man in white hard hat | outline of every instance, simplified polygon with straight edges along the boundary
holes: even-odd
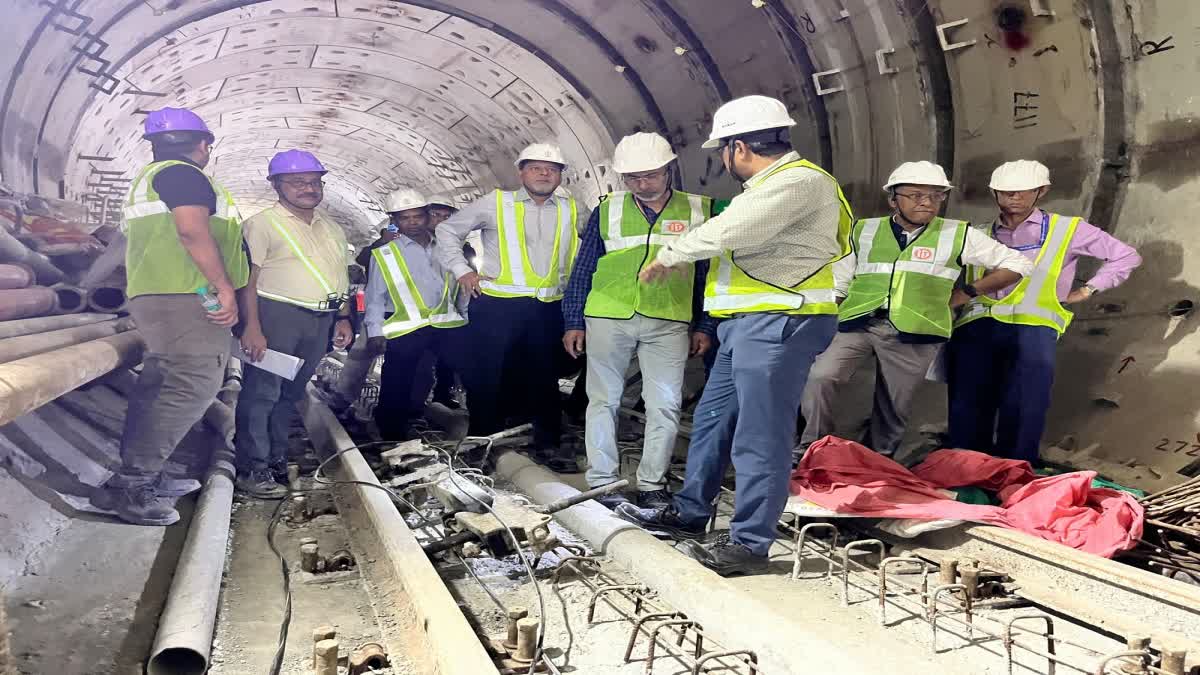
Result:
[[[438,359],[435,364],[435,385],[432,400],[453,409],[459,408],[459,402],[454,398],[452,389],[455,381],[456,373],[444,360]],[[431,231],[458,211],[455,199],[450,193],[442,192],[433,194],[429,198],[429,218]],[[474,267],[475,252],[470,243],[465,243],[463,247],[464,256]]]
[[[560,450],[562,404],[559,396],[556,367],[561,353],[562,321],[561,302],[578,246],[578,212],[574,198],[557,192],[567,162],[558,146],[537,142],[522,150],[516,162],[523,188],[515,191],[496,190],[467,206],[437,226],[438,255],[444,267],[451,270],[464,290],[472,295],[469,335],[472,357],[461,372],[467,392],[471,435],[488,435],[505,429],[504,411],[511,402],[528,411],[534,422],[535,459],[557,471],[578,471],[573,454]],[[463,253],[463,245],[473,231],[481,233],[483,267],[476,273]],[[518,390],[501,390],[504,372],[520,373],[521,378],[509,378]]]
[[[387,195],[384,206],[398,235],[387,244],[374,250],[365,297],[366,307],[364,325],[368,340],[368,352],[373,355],[385,354],[380,380],[380,394],[374,417],[383,440],[408,440],[410,421],[421,413],[418,406],[428,393],[428,388],[414,396],[414,381],[429,382],[417,369],[424,356],[430,352],[439,360],[454,365],[462,354],[460,327],[466,325],[465,312],[466,302],[453,275],[437,259],[433,232],[429,226],[429,201],[415,189],[400,188]]]
[[[1066,330],[1074,314],[1065,307],[1122,284],[1142,261],[1136,250],[1082,219],[1044,211],[1037,204],[1049,192],[1050,172],[1041,162],[1021,160],[1003,164],[992,173],[990,185],[1000,212],[996,221],[985,226],[983,231],[1033,261],[1033,271],[1015,285],[990,294],[980,293],[964,307],[947,348],[947,371],[949,386],[949,428],[951,445],[1037,463],[1053,383],[1056,341]],[[1104,262],[1086,283],[1073,289],[1078,261],[1087,256]],[[967,271],[968,282],[978,279],[983,270],[971,266]]]
[[[688,357],[702,354],[709,348],[716,322],[704,316],[693,317],[695,295],[703,292],[707,261],[702,261],[660,284],[642,285],[637,276],[646,262],[652,261],[661,247],[709,219],[712,206],[710,198],[673,190],[671,164],[677,158],[668,141],[657,133],[637,133],[623,138],[615,148],[612,169],[620,174],[627,190],[607,194],[589,217],[563,304],[565,349],[575,359],[587,351],[587,407],[585,441],[589,463],[586,479],[590,487],[600,487],[620,480],[616,430],[627,371],[636,352],[642,377],[646,419],[644,444],[637,477],[638,505],[658,508],[671,503],[666,478],[677,437],[685,365]],[[611,508],[629,501],[624,494],[615,493],[597,500]]]
[[[692,544],[690,553],[704,565],[723,575],[765,572],[768,551],[776,536],[776,524],[788,498],[789,470],[801,395],[813,360],[828,346],[838,328],[832,264],[848,253],[852,214],[835,178],[792,151],[787,129],[795,124],[781,101],[763,96],[749,96],[729,102],[716,111],[707,148],[718,148],[724,166],[746,188],[718,215],[666,244],[639,275],[647,284],[658,283],[696,261],[714,258],[706,284],[704,310],[725,320],[718,329],[720,348],[695,414],[684,485],[670,506],[644,510],[625,503],[616,509],[619,515],[648,529],[681,538],[702,537],[729,463],[733,463],[738,487],[730,534],[706,545]]]
[[[915,391],[924,378],[940,346],[951,336],[955,309],[967,303],[972,294],[987,293],[1014,284],[1033,267],[1027,259],[964,222],[937,216],[952,187],[942,167],[927,161],[901,163],[883,187],[893,213],[889,216],[859,220],[853,228],[850,254],[834,264],[835,292],[839,299],[839,333],[812,367],[801,405],[806,422],[800,448],[834,432],[838,390],[864,361],[873,357],[877,364],[873,408],[864,444],[883,455],[892,456],[902,441]],[[959,287],[962,268],[970,264],[990,271],[967,288]]]

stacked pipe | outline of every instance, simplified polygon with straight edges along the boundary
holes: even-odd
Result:
[[[1200,476],[1175,486],[1146,497],[1141,501],[1146,513],[1143,541],[1127,555],[1173,576],[1183,571],[1200,581]]]

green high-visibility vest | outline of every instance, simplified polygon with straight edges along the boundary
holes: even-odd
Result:
[[[428,326],[439,328],[452,328],[464,325],[468,322],[458,311],[455,302],[460,288],[452,273],[446,272],[440,301],[433,307],[427,306],[411,276],[400,248],[395,241],[373,250],[372,255],[381,272],[395,311],[383,324],[382,329],[385,338],[392,339]]]
[[[639,283],[638,274],[645,265],[655,260],[659,250],[672,240],[704,222],[711,209],[711,198],[675,190],[653,225],[649,225],[641,208],[630,192],[614,192],[600,203],[598,221],[606,251],[598,261],[585,307],[585,316],[616,319],[629,319],[636,313],[648,317],[687,323],[691,321],[694,274],[689,273],[672,275],[662,283],[646,284]]]
[[[804,168],[818,171],[833,180],[841,206],[836,235],[840,252],[817,272],[793,287],[785,288],[757,280],[744,272],[735,262],[731,250],[713,259],[706,283],[704,308],[711,316],[724,318],[743,313],[768,312],[799,315],[838,314],[838,307],[834,293],[833,263],[851,252],[849,241],[853,217],[851,208],[835,178],[826,171],[806,160],[796,160],[777,167],[767,177],[786,170]],[[745,191],[744,195],[751,196],[759,183]]]
[[[200,172],[199,168],[182,161],[170,160],[148,164],[133,181],[123,207],[122,229],[126,235],[127,297],[151,294],[174,294],[195,293],[200,287],[211,286],[213,282],[203,275],[181,243],[171,210],[154,189],[154,179],[162,169],[177,165],[189,166]],[[232,197],[219,183],[205,175],[216,194],[216,212],[210,216],[210,230],[224,261],[227,275],[235,288],[242,288],[248,282],[249,269],[243,245],[241,219]]]
[[[969,222],[936,218],[905,249],[901,249],[892,231],[889,217],[860,220],[854,227],[852,242],[857,258],[855,274],[839,312],[840,321],[850,321],[870,314],[887,303],[890,321],[900,332],[949,338],[953,327],[953,316],[949,303],[956,282],[963,270],[959,260],[964,244]]]
[[[986,296],[973,297],[955,323],[955,328],[981,318],[991,318],[1004,323],[1054,328],[1060,336],[1065,332],[1073,317],[1073,313],[1066,309],[1059,300],[1057,292],[1058,281],[1076,228],[1081,219],[1047,213],[1048,225],[1045,238],[1034,261],[1034,270],[1023,277],[1012,292],[999,301]],[[967,276],[970,284],[983,277],[987,270],[968,265]],[[991,226],[980,226],[981,230],[991,236]]]
[[[499,240],[500,273],[495,279],[480,279],[481,292],[490,296],[503,298],[532,297],[546,303],[562,299],[578,247],[579,239],[576,230],[577,206],[574,198],[554,197],[557,208],[557,227],[549,266],[545,275],[537,275],[530,260],[525,235],[525,204],[515,198],[515,192],[496,190],[495,194],[497,227]]]

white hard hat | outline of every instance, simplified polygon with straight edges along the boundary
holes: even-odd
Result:
[[[614,152],[612,169],[618,173],[624,174],[651,171],[665,166],[677,158],[668,141],[658,133],[641,132],[624,137],[617,145]]]
[[[752,95],[733,100],[723,105],[714,113],[712,130],[708,141],[702,144],[702,148],[714,148],[721,145],[721,139],[757,131],[795,126],[796,122],[790,116],[783,102],[773,98],[759,95]]]
[[[1051,184],[1048,167],[1038,161],[1026,160],[1018,160],[1002,164],[993,171],[989,185],[990,189],[1000,191],[1019,191],[1035,189]]]
[[[406,210],[425,207],[429,205],[429,200],[417,190],[409,188],[399,188],[388,194],[385,201],[385,211],[389,213],[395,213]]]
[[[454,199],[450,193],[435,193],[428,198],[428,205],[439,205],[457,209],[458,208]]]
[[[561,150],[557,145],[546,143],[533,143],[522,150],[517,159],[515,164],[519,169],[523,161],[534,160],[538,160],[556,163],[564,167],[567,164]]]
[[[939,165],[928,161],[904,162],[892,172],[883,188],[884,192],[890,192],[893,187],[904,184],[939,186],[948,190],[953,187],[950,183],[943,168]]]

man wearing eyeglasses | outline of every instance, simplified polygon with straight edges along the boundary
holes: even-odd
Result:
[[[1135,249],[1080,218],[1050,213],[1037,206],[1050,190],[1049,168],[1037,161],[1019,160],[997,166],[989,183],[999,211],[997,219],[981,230],[1033,262],[1032,269],[1020,283],[983,291],[972,297],[955,323],[954,334],[947,347],[947,372],[949,388],[950,441],[952,445],[1037,464],[1053,384],[1056,344],[1074,316],[1067,307],[1122,284],[1142,261]],[[1087,256],[1104,262],[1085,284],[1073,289],[1078,261]],[[968,281],[980,274],[979,268],[967,269]]]
[[[250,281],[239,297],[244,321],[241,343],[244,358],[251,364],[261,361],[267,348],[303,359],[303,366],[291,382],[260,368],[245,368],[236,414],[236,445],[239,477],[237,483],[240,491],[259,498],[281,498],[286,495],[286,469],[289,429],[296,413],[296,403],[304,397],[306,385],[326,351],[332,323],[335,347],[345,347],[353,338],[348,305],[347,243],[341,228],[316,210],[323,200],[325,167],[311,154],[297,149],[276,154],[269,163],[268,179],[278,195],[278,202],[245,222],[244,234],[251,260]]]
[[[834,265],[835,291],[839,304],[839,331],[827,350],[818,357],[809,374],[801,406],[806,423],[799,448],[834,432],[839,389],[865,360],[874,358],[877,365],[873,408],[864,444],[887,457],[895,453],[903,437],[914,396],[940,346],[951,334],[954,310],[976,295],[1003,288],[1018,281],[1033,268],[1027,259],[964,222],[937,216],[952,186],[941,166],[925,161],[900,164],[884,185],[892,215],[857,221],[851,235],[852,252]],[[964,287],[959,282],[964,265],[975,265],[989,272]]]
[[[717,321],[693,314],[693,307],[702,303],[707,261],[684,265],[686,269],[660,284],[643,285],[637,275],[664,246],[710,218],[712,199],[671,189],[671,164],[677,158],[668,141],[657,133],[637,133],[622,139],[614,151],[613,166],[628,190],[608,194],[590,215],[563,303],[565,349],[574,359],[588,353],[586,385],[588,398],[585,441],[590,465],[586,477],[590,487],[601,487],[620,479],[616,430],[627,370],[635,352],[643,378],[643,397],[646,403],[646,430],[637,479],[638,504],[646,508],[665,507],[672,500],[665,481],[677,438],[685,365],[689,357],[701,355],[710,348]],[[614,493],[597,499],[610,509],[629,501],[624,494]]]

